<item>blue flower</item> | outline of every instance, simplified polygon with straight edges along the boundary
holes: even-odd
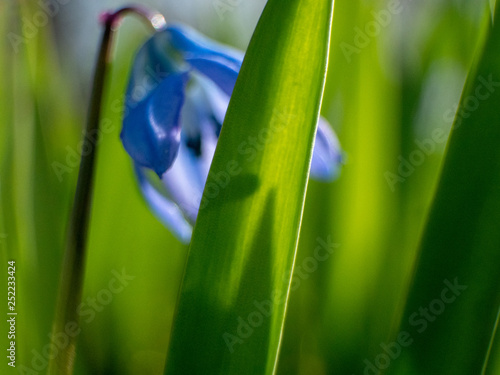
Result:
[[[133,160],[141,191],[149,205],[162,222],[174,232],[181,241],[188,242],[197,216],[202,194],[226,111],[243,59],[243,53],[215,42],[187,27],[177,25],[168,27],[156,33],[144,44],[135,57],[126,96],[126,108],[121,136],[124,147]],[[333,180],[338,174],[342,158],[339,144],[336,136],[325,119],[320,118],[311,165],[311,176],[317,180]]]

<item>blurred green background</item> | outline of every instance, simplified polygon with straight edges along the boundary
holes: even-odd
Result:
[[[311,271],[294,274],[278,370],[279,374],[362,374],[367,363],[380,353],[380,345],[397,333],[420,236],[437,178],[448,134],[487,14],[487,1],[454,0],[416,1],[336,0],[335,5],[328,76],[322,112],[336,130],[346,156],[341,178],[330,184],[309,182],[296,266],[308,270],[307,261],[322,240],[337,243],[334,253]],[[98,17],[101,12],[128,4],[120,1],[53,1],[49,8],[45,2],[7,0],[0,3],[0,72],[0,210],[1,288],[6,291],[7,260],[16,260],[17,370],[23,365],[35,374],[47,372],[42,350],[49,342],[66,227],[76,183],[78,155],[100,32]],[[130,161],[119,140],[124,89],[134,53],[150,32],[136,20],[127,18],[119,30],[102,119],[106,125],[100,142],[83,301],[84,305],[76,359],[76,374],[159,374],[163,371],[171,324],[188,247],[179,243],[153,216],[140,196]],[[183,21],[217,40],[245,49],[266,1],[193,0],[181,2],[171,0],[142,2],[163,12],[168,22]],[[119,273],[130,276],[118,293],[111,291],[110,283]],[[431,145],[416,164],[409,157],[424,144]],[[3,318],[0,327],[2,347],[8,348],[7,325]],[[443,131],[440,141],[431,141],[436,128]],[[11,373],[6,363],[0,363],[0,373]],[[489,373],[500,374],[499,359]]]

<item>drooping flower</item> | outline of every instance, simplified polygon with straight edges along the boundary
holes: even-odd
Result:
[[[133,160],[141,191],[154,213],[168,227],[184,242],[188,242],[197,216],[204,187],[226,111],[243,59],[243,53],[227,46],[214,42],[188,27],[177,25],[168,27],[154,34],[142,47],[136,55],[126,94],[126,107],[121,138],[125,148]],[[326,120],[320,117],[311,166],[311,176],[316,179],[329,181],[337,177],[342,159],[339,143],[335,134]]]

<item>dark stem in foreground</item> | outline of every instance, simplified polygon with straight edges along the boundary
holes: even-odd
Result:
[[[87,122],[82,149],[91,151],[82,154],[73,208],[69,224],[65,251],[59,288],[58,298],[52,332],[52,338],[64,336],[65,340],[51,340],[58,343],[57,351],[51,352],[48,375],[69,375],[73,373],[76,344],[76,338],[80,332],[77,308],[81,300],[86,254],[86,247],[92,200],[95,163],[97,151],[100,117],[106,77],[111,56],[113,34],[124,15],[128,13],[136,14],[147,21],[156,31],[166,26],[162,15],[136,6],[121,8],[113,13],[104,13],[100,20],[104,25],[104,31],[96,64]]]

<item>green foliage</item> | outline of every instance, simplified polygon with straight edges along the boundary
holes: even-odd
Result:
[[[161,374],[167,362],[167,373],[193,373],[364,374],[383,367],[389,374],[500,374],[498,249],[499,197],[500,175],[498,90],[494,83],[487,99],[479,99],[475,90],[489,80],[500,81],[499,29],[483,6],[491,1],[395,2],[402,6],[390,12],[392,0],[336,0],[332,27],[328,73],[322,109],[338,134],[347,158],[340,179],[330,185],[310,180],[301,223],[310,148],[322,91],[331,2],[271,0],[253,39],[226,120],[190,252],[155,219],[140,196],[129,159],[119,140],[125,87],[133,54],[149,32],[128,20],[121,26],[102,116],[107,125],[100,142],[76,360],[75,374]],[[76,39],[69,26],[78,19],[95,17],[95,12],[81,12],[89,6],[70,2],[33,35],[25,26],[42,10],[38,2],[0,2],[0,34],[12,32],[27,38],[14,50],[8,37],[0,40],[0,66],[2,73],[0,111],[0,289],[6,290],[7,259],[17,260],[17,369],[2,363],[0,373],[44,373],[59,276],[65,233],[77,175],[77,161],[90,79],[76,67],[62,35]],[[185,19],[179,2],[162,10],[169,21],[180,18],[217,39],[238,41],[238,35],[252,32],[240,19],[248,18],[247,7],[260,7],[257,3],[220,0],[217,9]],[[114,279],[124,271],[127,276],[118,292],[105,299]],[[268,141],[251,146],[251,138],[274,126]],[[98,46],[76,45],[89,57],[88,72]],[[274,292],[281,297],[269,315],[267,302]],[[315,258],[322,243],[331,251],[322,261]],[[2,348],[7,348],[5,319],[0,324]],[[290,276],[300,224],[300,238],[291,285]],[[443,166],[441,164],[452,121],[456,117]],[[468,287],[450,292],[454,282]],[[188,264],[179,298],[184,265]],[[284,327],[285,300],[289,289]]]
[[[166,374],[216,374],[229,373],[272,374],[275,370],[301,219],[313,142],[323,90],[333,5],[331,1],[276,1],[269,2],[261,17],[249,47],[231,100],[205,190],[189,254],[167,360]]]
[[[396,374],[405,373],[478,374],[493,369],[488,364],[488,352],[493,340],[500,307],[500,276],[497,269],[500,259],[500,233],[497,228],[500,221],[500,152],[498,146],[500,135],[498,103],[500,99],[500,57],[496,51],[500,43],[500,26],[496,23],[488,26],[486,43],[479,51],[476,64],[470,72],[453,127],[439,183],[423,237],[416,268],[403,319],[402,330],[412,335],[412,344],[389,373]],[[497,9],[495,20],[500,14]]]

